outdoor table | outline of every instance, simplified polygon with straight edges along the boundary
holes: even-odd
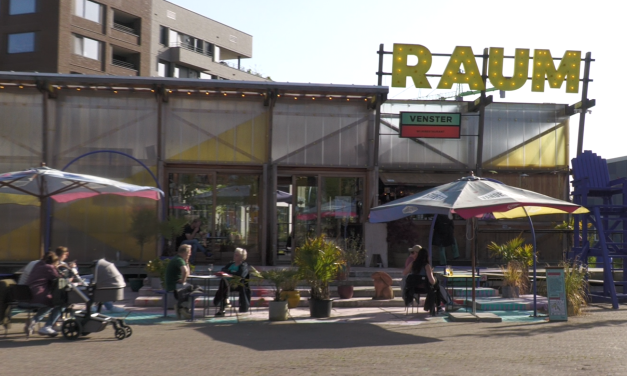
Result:
[[[217,276],[209,274],[211,275],[190,275],[187,280],[198,280],[202,281],[202,286],[205,294],[193,296],[191,302],[191,321],[194,321],[195,317],[194,313],[195,307],[195,297],[203,295],[210,299],[211,280],[217,280],[221,278]],[[206,317],[210,304],[210,302],[205,301],[203,308],[203,317]]]

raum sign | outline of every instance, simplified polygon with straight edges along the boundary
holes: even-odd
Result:
[[[545,49],[535,49],[532,61],[533,65],[531,79],[533,92],[544,92],[545,84],[545,78],[551,88],[559,89],[566,81],[566,93],[578,93],[581,57],[581,51],[566,51],[556,67],[550,51]],[[411,77],[416,88],[432,88],[426,77],[432,64],[432,54],[426,46],[411,44],[394,44],[393,55],[392,87],[406,87],[406,78]],[[495,88],[505,91],[512,91],[521,88],[528,79],[529,69],[530,49],[515,48],[514,63],[514,68],[510,76],[504,76],[503,68],[504,48],[491,47],[489,51],[487,76],[490,82]],[[471,90],[486,90],[482,79],[475,56],[471,48],[466,46],[456,46],[440,79],[436,89],[450,89],[453,84],[468,84]],[[417,65],[408,65],[408,59],[409,55],[418,57]]]

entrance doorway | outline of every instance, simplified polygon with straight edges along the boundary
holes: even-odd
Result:
[[[288,192],[291,196],[291,203],[282,203],[277,200],[277,260],[281,263],[291,263],[293,259],[293,251],[309,237],[313,237],[323,234],[341,247],[345,247],[348,239],[357,239],[361,241],[362,234],[364,189],[364,178],[360,173],[353,176],[339,176],[329,173],[318,173],[316,174],[302,174],[287,176],[278,175],[277,182],[278,190]]]
[[[235,248],[240,247],[247,250],[249,262],[259,263],[261,259],[260,251],[259,228],[260,189],[259,184],[260,174],[250,173],[213,171],[205,173],[168,172],[168,188],[169,216],[184,217],[190,222],[194,219],[200,219],[202,223],[201,227],[202,237],[198,239],[213,255],[210,259],[206,259],[203,254],[198,253],[195,260],[209,262],[213,261],[226,262],[231,260]]]

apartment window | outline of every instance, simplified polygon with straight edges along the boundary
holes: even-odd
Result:
[[[10,0],[9,7],[9,15],[14,15],[34,13],[36,12],[37,4],[37,0]]]
[[[8,45],[7,52],[11,54],[16,53],[24,53],[31,52],[35,51],[35,32],[29,32],[28,33],[24,33],[8,34]]]
[[[168,46],[169,42],[168,43],[169,29],[167,28],[168,27],[160,26],[160,43],[163,45]]]
[[[165,61],[160,61],[159,60],[157,69],[158,71],[158,76],[161,77],[169,77],[170,75],[170,63]]]
[[[101,42],[88,38],[81,36],[74,35],[74,53],[81,56],[96,60],[100,60],[101,52]]]
[[[198,79],[200,76],[200,72],[193,69],[182,66],[175,65],[173,77],[180,78],[185,78]]]
[[[90,20],[94,22],[101,23],[101,5],[95,2],[88,0],[75,0],[75,15]]]

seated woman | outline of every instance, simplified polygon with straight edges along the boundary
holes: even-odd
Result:
[[[54,337],[58,334],[53,328],[53,326],[59,318],[62,313],[63,306],[53,306],[52,293],[52,287],[53,283],[60,275],[57,269],[59,257],[54,252],[48,252],[41,261],[36,264],[30,273],[28,280],[26,284],[30,287],[32,296],[31,306],[39,308],[36,314],[30,321],[26,323],[25,331],[28,336],[32,334],[36,323],[42,320],[46,314],[50,313],[45,325],[37,332],[41,335],[46,335]]]
[[[229,291],[234,290],[239,291],[239,312],[247,312],[250,306],[251,292],[249,285],[249,266],[246,261],[247,255],[247,250],[240,248],[236,248],[234,252],[234,261],[228,264],[220,270],[235,277],[229,282],[225,278],[221,279],[219,288],[214,299],[214,304],[220,307],[215,316],[217,317],[224,316],[225,307],[229,296]],[[230,289],[227,284],[230,283]]]
[[[413,262],[407,266],[403,272],[407,277],[403,293],[403,297],[406,305],[411,305],[413,299],[415,298],[418,303],[421,292],[425,293],[428,291],[429,287],[435,285],[436,281],[430,263],[429,265],[428,253],[426,249],[415,247],[411,249],[418,249],[416,256]]]

